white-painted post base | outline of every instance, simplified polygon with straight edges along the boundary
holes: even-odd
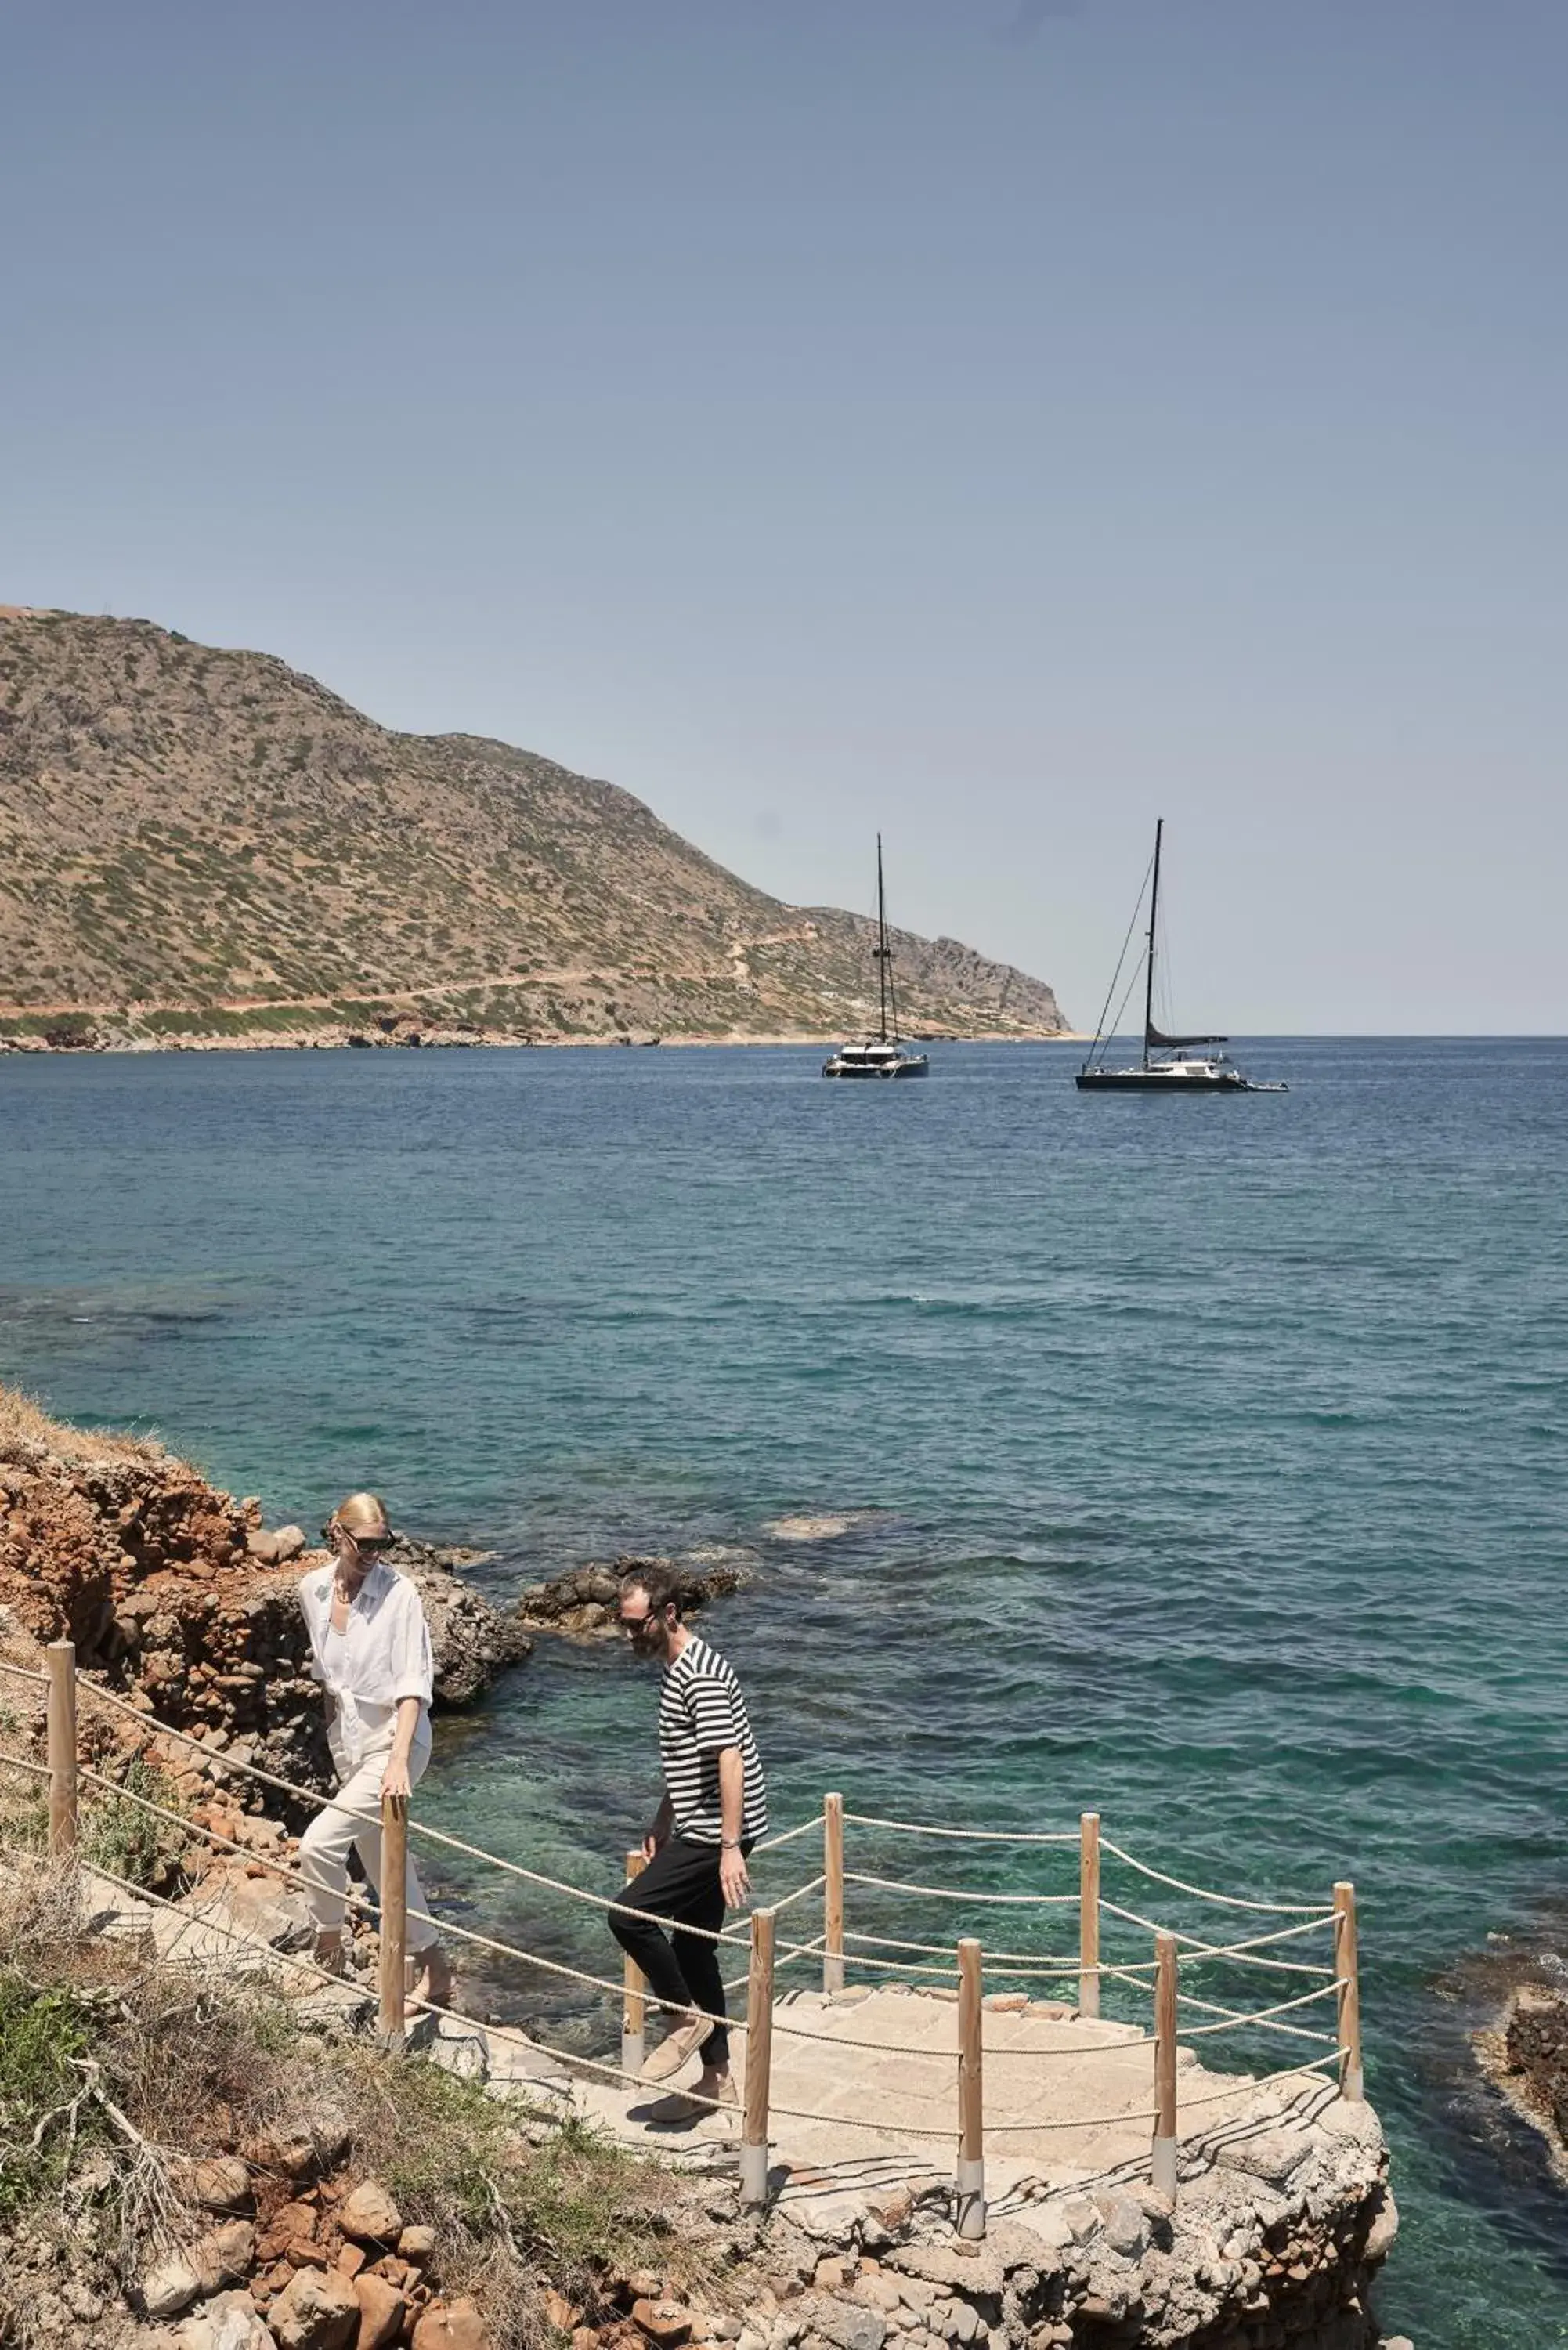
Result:
[[[969,2159],[961,2157],[957,2161],[955,2231],[961,2239],[981,2240],[986,2234],[986,2212],[983,2158]]]
[[[769,2149],[766,2144],[754,2145],[742,2143],[740,2148],[739,2168],[741,2202],[750,2208],[766,2203],[768,2192],[768,2162]]]
[[[1340,2094],[1345,2100],[1357,2103],[1365,2101],[1364,2069],[1360,2064],[1348,2064],[1345,2066]]]
[[[1078,2004],[1080,2015],[1085,2018],[1098,2018],[1100,2012],[1100,1979],[1097,1971],[1080,1976],[1078,1989]]]
[[[1175,2137],[1156,2137],[1153,2142],[1152,2167],[1152,2183],[1155,2192],[1174,2204],[1177,2199],[1178,2176],[1177,2168],[1177,2153],[1178,2142]]]
[[[646,2054],[645,2035],[643,2032],[623,2032],[621,2044],[621,2070],[633,2077],[640,2076]]]
[[[823,1964],[823,1985],[825,1995],[830,1997],[842,1992],[845,1987],[845,1963],[842,1957],[826,1956]]]

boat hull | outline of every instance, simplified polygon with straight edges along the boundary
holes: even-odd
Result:
[[[929,1063],[924,1055],[911,1057],[895,1064],[880,1066],[843,1066],[831,1061],[823,1066],[823,1076],[845,1080],[876,1080],[923,1078],[929,1075]]]
[[[1282,1086],[1254,1084],[1236,1071],[1175,1075],[1156,1070],[1128,1069],[1109,1071],[1080,1070],[1075,1078],[1078,1089],[1094,1092],[1116,1090],[1161,1096],[1193,1094],[1231,1094],[1286,1090]]]

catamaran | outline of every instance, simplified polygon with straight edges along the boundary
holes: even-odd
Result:
[[[1288,1089],[1284,1083],[1255,1081],[1248,1077],[1220,1050],[1229,1040],[1220,1035],[1168,1035],[1156,1026],[1154,1016],[1157,936],[1163,821],[1158,820],[1149,897],[1149,918],[1146,939],[1144,1047],[1140,1064],[1108,1067],[1105,1058],[1117,1025],[1114,1016],[1108,1032],[1105,1024],[1122,973],[1137,912],[1134,916],[1089,1054],[1076,1075],[1076,1086],[1083,1090],[1133,1090],[1158,1094],[1282,1092]]]
[[[862,1078],[924,1078],[929,1071],[927,1055],[909,1052],[899,1040],[891,951],[886,920],[881,835],[877,834],[877,945],[874,952],[878,972],[880,1017],[877,1035],[858,1044],[845,1044],[824,1064],[822,1073],[825,1077]]]

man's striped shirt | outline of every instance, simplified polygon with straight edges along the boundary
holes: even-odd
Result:
[[[663,1676],[658,1726],[661,1764],[677,1834],[691,1842],[719,1846],[722,1840],[719,1758],[724,1748],[739,1748],[743,1764],[742,1838],[749,1841],[764,1833],[767,1822],[765,1782],[739,1682],[728,1661],[693,1634]]]

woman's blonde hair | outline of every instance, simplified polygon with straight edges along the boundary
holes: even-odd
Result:
[[[372,1492],[356,1492],[340,1503],[327,1522],[328,1535],[340,1530],[350,1534],[376,1530],[391,1535],[389,1513],[383,1500]]]

